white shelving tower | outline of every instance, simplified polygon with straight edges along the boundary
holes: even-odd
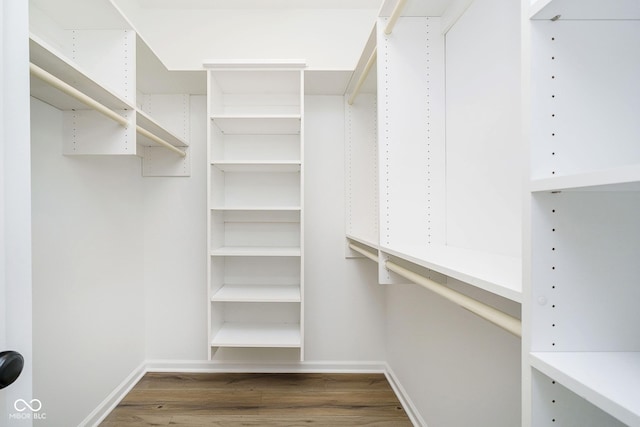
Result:
[[[640,426],[640,311],[636,308],[640,297],[638,257],[640,253],[640,123],[637,116],[640,109],[640,3],[633,0],[598,1],[570,0],[526,1],[522,2],[524,10],[526,74],[530,80],[530,189],[529,193],[531,254],[526,259],[525,271],[531,271],[530,278],[526,275],[524,352],[524,426]]]
[[[214,359],[219,348],[299,348],[299,359],[303,361],[303,306],[303,174],[304,86],[302,61],[264,63],[207,63],[208,81],[208,146],[209,168],[208,176],[209,234],[209,332],[210,358]]]

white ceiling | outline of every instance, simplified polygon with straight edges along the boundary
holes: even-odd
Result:
[[[180,9],[375,9],[379,9],[383,0],[137,0],[140,7],[145,8]]]
[[[58,25],[64,29],[106,29],[127,28],[129,25],[125,18],[115,9],[109,0],[29,0],[29,4],[38,8],[54,21]]]
[[[39,9],[62,29],[97,29],[134,28],[169,70],[200,70],[204,60],[216,59],[304,58],[314,74],[309,76],[308,89],[328,84],[333,87],[344,88],[364,46],[376,16],[389,16],[398,0],[29,0],[31,6]],[[449,4],[471,0],[407,0],[403,16],[440,16]],[[202,86],[201,79],[186,75],[198,86]],[[163,77],[169,82],[176,77],[170,72]]]

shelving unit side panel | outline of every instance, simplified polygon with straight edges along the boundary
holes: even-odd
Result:
[[[213,72],[209,71],[207,74],[208,102],[207,101],[208,111],[208,117],[212,117],[214,114],[218,113],[223,110],[223,92]]]
[[[521,256],[522,193],[525,176],[522,171],[525,155],[521,141],[520,4],[516,1],[475,0],[446,35],[446,156],[446,180],[446,245],[510,256]]]
[[[128,119],[131,125],[124,127],[94,110],[63,111],[63,154],[68,155],[136,155],[137,151],[134,110],[126,110],[118,112]]]
[[[379,205],[380,244],[391,247],[395,244],[414,244],[427,245],[443,238],[438,235],[438,231],[444,228],[435,223],[444,207],[437,199],[443,195],[438,185],[443,182],[444,165],[440,162],[444,157],[441,153],[444,148],[443,118],[437,115],[444,110],[444,39],[440,33],[439,18],[409,17],[400,17],[392,35],[384,35],[387,18],[380,18],[378,24],[378,95]]]
[[[298,330],[300,351],[299,356],[300,361],[305,361],[305,261],[305,252],[305,196],[305,137],[306,130],[305,119],[305,73],[303,70],[295,71],[298,81],[297,89],[299,98],[300,130],[300,137],[299,141],[300,147],[299,197],[300,199],[299,228],[299,239],[300,255],[299,259],[300,273],[299,279],[300,299],[298,306]]]
[[[637,257],[640,252],[640,223],[636,215],[640,207],[640,192],[565,192],[556,194],[536,194],[532,200],[532,245],[533,249],[532,270],[532,351],[640,351],[640,336],[637,325],[640,325],[640,313],[635,304],[640,298],[640,288],[637,284],[640,268]]]
[[[67,30],[69,56],[83,69],[97,81],[121,96],[135,106],[136,91],[136,31],[126,29],[104,30],[92,30],[82,29],[80,30]]]
[[[378,157],[377,134],[377,96],[373,94],[360,93],[354,105],[347,104],[348,96],[345,96],[346,130],[346,142],[345,147],[346,169],[346,230],[347,235],[357,236],[371,242],[378,242]]]
[[[622,427],[626,425],[571,391],[554,379],[548,377],[532,367],[532,427],[549,427],[558,425],[574,427]]]
[[[584,173],[640,163],[640,123],[637,119],[637,113],[640,109],[640,85],[636,84],[640,71],[640,21],[558,21],[554,22],[548,21],[535,21],[531,22],[532,48],[532,61],[535,65],[532,70],[532,122],[536,124],[532,129],[532,178],[537,179]]]

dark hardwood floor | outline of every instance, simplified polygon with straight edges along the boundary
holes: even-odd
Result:
[[[150,373],[145,375],[100,426],[107,427],[162,426],[266,426],[412,426],[410,421],[384,375],[380,374],[232,374],[222,373],[200,374],[182,374]]]

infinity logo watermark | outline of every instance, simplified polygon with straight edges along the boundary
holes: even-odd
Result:
[[[29,403],[23,399],[17,399],[14,403],[15,410],[19,412],[23,412],[28,409],[34,412],[39,412],[42,408],[42,402],[38,399],[32,399]]]
[[[46,419],[46,413],[42,412],[41,411],[43,407],[42,402],[38,399],[32,399],[28,401],[24,399],[17,399],[14,403],[14,409],[18,412],[9,414],[9,419],[24,420],[34,419],[37,420],[42,420]]]

